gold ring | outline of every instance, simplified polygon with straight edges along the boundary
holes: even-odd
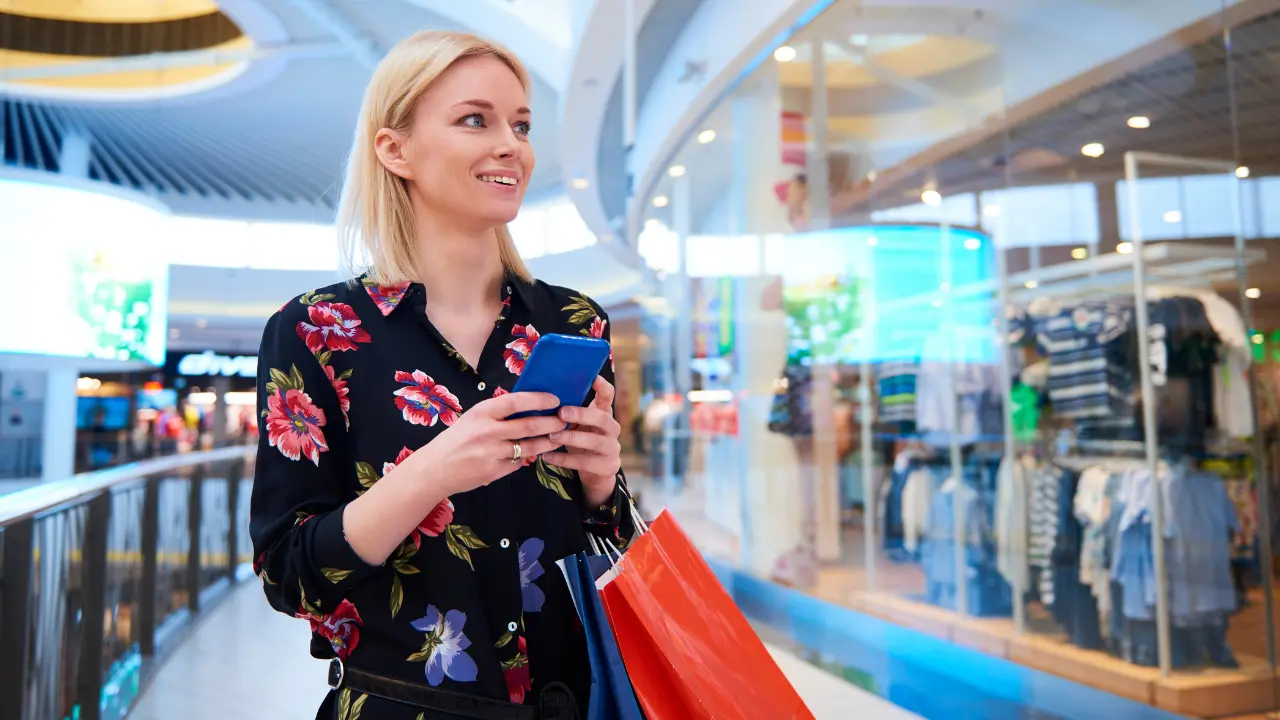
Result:
[[[521,461],[522,453],[522,448],[520,442],[514,442],[513,445],[513,456],[511,460],[512,464],[517,464]]]

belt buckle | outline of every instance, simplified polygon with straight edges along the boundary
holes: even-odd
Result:
[[[327,682],[330,688],[336,690],[341,688],[343,680],[345,676],[345,667],[341,659],[337,658],[333,658],[329,664]]]

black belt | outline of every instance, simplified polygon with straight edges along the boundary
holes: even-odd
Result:
[[[439,689],[427,685],[384,676],[346,667],[341,660],[335,658],[330,661],[327,684],[334,689],[348,688],[353,691],[412,706],[419,709],[430,710],[472,720],[578,720],[577,705],[571,692],[561,683],[551,683],[541,691],[537,707],[522,705]]]

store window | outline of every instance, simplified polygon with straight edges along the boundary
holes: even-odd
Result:
[[[1203,0],[1125,9],[1056,1],[977,14],[958,8],[867,7],[838,0],[739,80],[664,162],[680,166],[638,196],[641,256],[666,276],[664,294],[645,302],[656,370],[649,375],[654,421],[645,423],[654,493],[692,528],[708,557],[747,578],[734,592],[780,586],[864,619],[847,625],[798,617],[773,590],[739,598],[761,626],[786,635],[908,708],[930,717],[1243,717],[1277,710],[1274,537],[1280,421],[1278,230],[1272,126],[1280,120],[1264,87],[1280,37],[1280,13],[1262,3]],[[912,630],[894,646],[878,645],[865,619]],[[908,692],[915,676],[928,676],[935,686]]]

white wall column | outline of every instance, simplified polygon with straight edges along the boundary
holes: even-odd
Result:
[[[59,480],[71,477],[74,473],[75,463],[77,415],[77,380],[80,374],[74,369],[58,367],[47,370],[45,374],[44,402],[42,428],[42,481]]]

